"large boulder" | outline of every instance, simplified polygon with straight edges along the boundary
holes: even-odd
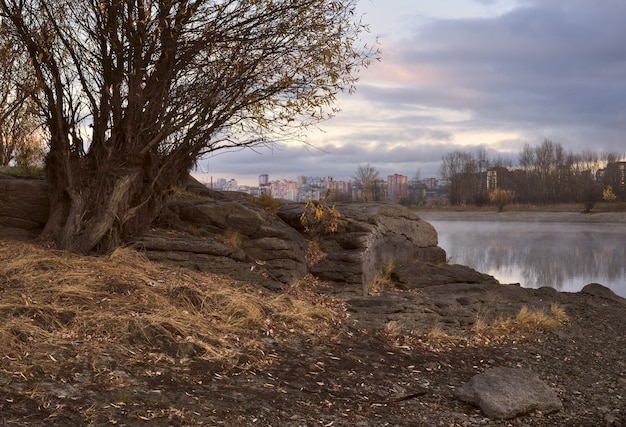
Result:
[[[467,383],[458,388],[454,392],[455,397],[461,400],[478,406],[487,417],[494,419],[508,419],[537,410],[547,413],[558,411],[562,408],[562,403],[554,391],[532,371],[523,369],[496,367],[475,376]]]
[[[28,177],[21,177],[0,173],[0,234],[3,238],[32,239],[40,234],[48,219],[49,211],[48,184],[43,179]]]
[[[398,266],[416,261],[438,263],[445,261],[445,252],[437,246],[437,234],[434,228],[409,209],[400,205],[381,203],[340,203],[335,206],[341,213],[341,227],[338,232],[319,236],[320,248],[325,257],[308,268],[306,257],[308,244],[300,219],[305,207],[302,203],[289,203],[283,206],[277,215],[261,208],[242,193],[212,191],[191,178],[185,194],[172,200],[163,209],[151,232],[131,243],[153,260],[172,263],[197,270],[218,273],[261,282],[266,286],[290,283],[310,272],[322,279],[337,283],[337,293],[367,294],[371,283],[384,268]],[[48,187],[44,179],[31,179],[0,175],[0,231],[3,237],[35,238],[42,230],[49,216]],[[398,278],[416,273],[405,269],[399,271]],[[410,287],[415,287],[410,279],[398,279]]]
[[[339,231],[335,233],[327,233],[318,237],[321,250],[326,256],[310,268],[311,272],[321,278],[341,285],[343,292],[364,294],[368,293],[370,284],[385,267],[399,265],[416,261],[439,263],[445,261],[445,251],[438,247],[437,232],[429,223],[422,220],[411,210],[401,205],[382,203],[336,203],[335,207],[341,214]],[[277,214],[293,227],[303,232],[300,218],[305,208],[302,204],[291,203],[284,205]]]

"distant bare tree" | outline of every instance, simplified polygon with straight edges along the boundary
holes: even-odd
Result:
[[[478,159],[480,158],[471,153],[458,150],[444,155],[440,169],[440,176],[449,182],[449,189],[448,193],[451,204],[463,204],[474,203],[481,191],[481,176],[480,171],[482,167]],[[479,149],[479,156],[482,154]]]
[[[361,165],[358,166],[353,179],[356,187],[360,189],[363,197],[364,201],[375,201],[380,199],[379,171],[369,164]]]

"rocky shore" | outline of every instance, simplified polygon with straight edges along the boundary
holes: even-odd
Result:
[[[626,426],[626,301],[599,284],[587,284],[580,293],[562,293],[550,288],[533,289],[499,283],[489,276],[463,266],[447,264],[428,220],[490,220],[626,222],[625,213],[593,214],[538,212],[413,212],[395,205],[338,206],[343,213],[343,234],[323,236],[318,242],[325,255],[314,269],[307,263],[307,241],[297,223],[304,207],[288,205],[278,215],[267,212],[241,195],[224,195],[197,189],[201,197],[174,200],[148,235],[134,243],[127,273],[110,267],[114,261],[71,258],[42,247],[2,242],[0,279],[3,356],[5,361],[0,376],[0,412],[4,425],[300,426]],[[4,177],[0,227],[4,237],[31,240],[45,221],[45,185],[31,180],[20,182]],[[249,304],[222,318],[205,307],[223,286],[229,296],[247,295],[275,305]],[[197,330],[212,330],[251,312],[258,314],[248,328],[212,335]],[[298,307],[315,320],[312,324],[287,323],[281,311],[292,312]],[[199,344],[230,356],[224,359],[195,355]],[[94,324],[82,316],[89,309],[104,319]],[[14,261],[36,251],[38,259],[22,265]],[[185,309],[154,306],[155,297],[164,304],[186,304]],[[163,279],[145,279],[139,263]],[[103,335],[84,332],[89,324]],[[23,194],[32,194],[36,204],[24,199]],[[333,330],[316,334],[320,325]],[[210,291],[198,283],[213,283]]]

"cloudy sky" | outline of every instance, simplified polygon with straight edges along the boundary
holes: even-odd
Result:
[[[256,185],[259,174],[268,173],[271,179],[295,179],[299,176],[332,176],[337,180],[351,178],[360,164],[370,163],[384,176],[397,173],[413,177],[419,172],[421,178],[437,176],[443,155],[457,149],[473,152],[482,145],[492,157],[500,155],[515,162],[524,143],[538,146],[545,138],[560,143],[566,150],[626,153],[626,0],[417,0],[360,0],[359,8],[370,28],[369,38],[378,37],[383,59],[362,72],[356,94],[339,98],[338,105],[342,110],[337,117],[320,125],[321,131],[312,131],[307,140],[314,148],[301,144],[282,144],[271,150],[219,154],[201,163],[201,169],[214,178],[236,178],[240,184]]]

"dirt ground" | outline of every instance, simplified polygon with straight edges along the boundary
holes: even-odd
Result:
[[[622,327],[626,321],[626,306],[621,302],[580,294],[555,296],[572,319],[563,327],[530,335],[525,338],[496,340],[489,343],[478,341],[441,342],[417,335],[406,340],[385,330],[361,330],[345,324],[337,329],[335,336],[322,340],[296,334],[292,337],[267,339],[261,362],[246,366],[246,355],[243,351],[238,366],[191,359],[184,361],[163,357],[136,364],[130,369],[115,367],[129,356],[121,350],[101,355],[81,355],[94,363],[88,364],[66,361],[55,373],[34,365],[24,372],[3,372],[0,380],[2,397],[0,408],[3,425],[59,425],[240,426],[510,426],[579,426],[626,425],[626,336]],[[477,408],[459,401],[452,396],[453,390],[487,368],[497,366],[515,367],[532,369],[557,392],[564,406],[561,412],[550,414],[532,413],[511,420],[497,421],[486,419]]]
[[[55,262],[43,260],[45,250],[34,254],[38,262],[28,260],[40,272],[34,283],[20,279],[18,268],[0,270],[0,319],[3,319],[0,378],[0,419],[4,426],[626,426],[626,300],[602,292],[567,294],[510,287],[489,287],[489,298],[471,298],[476,318],[494,319],[493,313],[515,312],[521,306],[546,307],[557,303],[569,317],[555,327],[479,335],[471,323],[442,318],[432,324],[445,324],[444,331],[431,326],[405,328],[394,307],[373,313],[368,305],[317,295],[316,289],[287,296],[254,289],[254,284],[238,284],[262,300],[278,301],[270,320],[249,326],[239,335],[218,329],[213,339],[229,349],[224,357],[200,357],[182,344],[188,341],[175,334],[175,350],[162,347],[171,342],[143,329],[139,335],[130,333],[128,319],[147,317],[140,310],[148,310],[164,280],[136,285],[139,280],[130,269],[114,277],[106,268],[55,255]],[[553,388],[563,403],[563,410],[552,414],[534,412],[510,420],[488,420],[477,407],[455,400],[453,390],[490,367],[517,367],[531,369]],[[407,322],[419,312],[420,316],[442,316],[442,302],[435,297],[437,289],[404,293],[395,290],[371,298],[403,298],[417,308],[404,314]],[[308,310],[319,308],[327,314],[310,317],[324,326],[324,333],[312,326],[283,315],[299,298],[307,299]],[[95,328],[80,313],[97,305],[98,315],[120,323],[107,323],[110,330],[89,336],[80,328]],[[36,293],[62,276],[75,287],[49,297]],[[191,293],[192,284],[176,285],[177,296],[183,289],[195,308],[204,310],[205,300]],[[34,251],[31,247],[7,245],[4,264],[16,254]],[[76,271],[85,271],[94,288],[89,297],[77,291],[87,276],[78,277]],[[140,293],[148,308],[121,307]],[[173,272],[141,263],[141,269],[155,269],[149,277],[164,277]],[[177,334],[192,334],[201,329],[194,319],[186,321],[191,332],[179,330]],[[159,318],[163,333],[178,324]],[[118,334],[127,334],[125,341],[113,339]],[[190,281],[210,280],[189,275]]]

